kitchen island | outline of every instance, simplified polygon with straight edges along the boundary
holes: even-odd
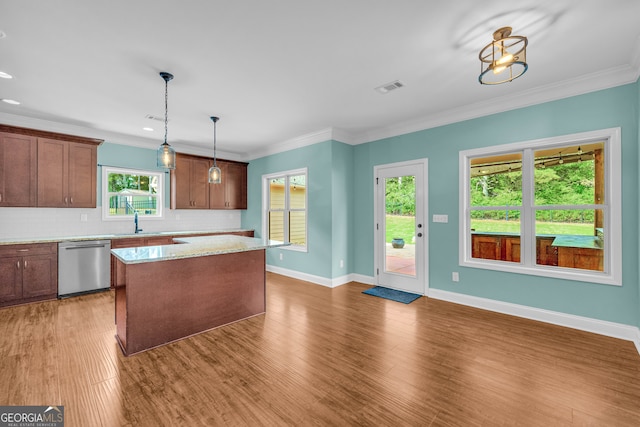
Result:
[[[116,257],[115,301],[116,338],[123,352],[127,356],[221,326],[264,313],[265,309],[265,252],[267,248],[289,245],[286,243],[233,235],[174,238],[178,244],[115,249],[110,252]]]

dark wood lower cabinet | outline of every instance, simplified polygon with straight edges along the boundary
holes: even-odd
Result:
[[[57,280],[58,272],[57,243],[48,243],[44,244],[28,244],[0,246],[0,307],[50,299],[55,299],[57,295]]]
[[[151,246],[164,245],[169,245],[174,244],[173,238],[179,235],[164,235],[162,236],[129,237],[118,239],[113,239],[111,242],[111,249]],[[253,237],[255,232],[251,231],[232,232],[218,232],[194,234],[189,234],[190,237],[228,234],[239,235],[249,237]],[[117,280],[117,260],[112,254],[111,259],[111,277],[110,282],[111,288],[114,288]],[[185,236],[183,233],[178,236]]]
[[[555,236],[537,236],[536,241],[536,265],[544,265],[591,270],[603,271],[603,250],[599,249],[572,247],[552,246]],[[473,234],[472,239],[472,258],[476,258],[514,262],[521,262],[521,252],[520,237],[497,235],[491,235]]]
[[[214,328],[264,313],[266,308],[265,287],[266,283],[265,266],[265,249],[215,255],[128,264],[117,259],[118,274],[115,291],[116,338],[124,354],[128,356]]]
[[[590,270],[603,271],[603,251],[600,249],[563,247],[558,247],[558,265],[562,267],[585,269]]]

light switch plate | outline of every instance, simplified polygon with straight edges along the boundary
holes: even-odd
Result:
[[[436,223],[448,223],[448,215],[444,214],[434,214],[433,217],[433,222]]]

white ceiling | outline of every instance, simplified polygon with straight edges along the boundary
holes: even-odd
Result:
[[[0,122],[107,139],[112,142],[157,147],[164,137],[164,82],[158,73],[165,70],[176,76],[169,84],[169,143],[179,151],[205,153],[212,151],[213,129],[209,116],[218,115],[217,140],[221,158],[250,159],[290,147],[331,138],[354,144],[635,81],[640,71],[640,1],[636,0],[458,0],[452,1],[412,0],[192,0],[184,2],[163,0],[116,0],[97,2],[82,0],[59,0],[38,2],[4,1],[0,7],[0,70],[12,74],[14,79],[0,79],[0,97],[19,100],[19,107],[0,103]],[[491,40],[492,32],[501,26],[513,26],[513,34],[528,36],[528,73],[511,83],[495,86],[480,85],[477,80],[480,69],[478,51]],[[373,89],[398,79],[406,86],[383,95]],[[148,114],[162,118],[158,122],[144,117]],[[141,130],[152,125],[154,132]]]

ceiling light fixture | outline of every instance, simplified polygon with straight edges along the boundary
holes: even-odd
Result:
[[[165,132],[164,141],[157,150],[157,166],[161,168],[170,169],[175,169],[176,165],[176,151],[167,143],[168,105],[168,82],[174,78],[174,76],[167,72],[160,72],[160,76],[164,79],[165,83]]]
[[[527,38],[523,36],[511,36],[512,27],[502,27],[493,33],[493,41],[486,46],[480,51],[479,56],[481,63],[481,73],[478,78],[480,84],[494,85],[509,82],[521,76],[527,71],[528,67],[526,60],[526,49],[528,42]]]
[[[12,75],[2,71],[0,71],[0,78],[11,79],[14,77]]]
[[[208,182],[212,184],[221,184],[221,169],[217,167],[216,152],[216,124],[219,118],[214,116],[209,117],[213,121],[214,127],[214,131],[213,135],[214,145],[213,166],[209,169],[208,176]]]
[[[7,103],[7,104],[16,105],[20,105],[20,102],[12,99],[1,99],[1,101]]]

